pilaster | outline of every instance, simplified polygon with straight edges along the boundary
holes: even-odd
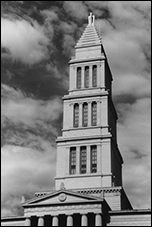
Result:
[[[81,88],[82,88],[86,87],[84,85],[84,66],[82,66],[81,79]]]
[[[90,146],[87,146],[87,173],[90,173]]]

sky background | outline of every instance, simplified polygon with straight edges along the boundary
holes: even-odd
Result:
[[[102,37],[104,47],[113,76],[113,99],[118,115],[118,146],[124,159],[123,170],[123,182],[124,188],[134,208],[150,208],[150,192],[151,188],[150,179],[150,120],[151,94],[150,79],[151,37],[150,33],[151,1],[56,1],[1,1],[1,7],[1,93],[1,149],[2,165],[1,170],[2,216],[22,215],[21,201],[22,195],[27,199],[33,198],[35,192],[53,190],[56,161],[56,137],[61,135],[62,121],[62,96],[68,93],[68,62],[74,54],[74,48],[88,22],[88,16],[91,11],[96,16],[95,24]]]

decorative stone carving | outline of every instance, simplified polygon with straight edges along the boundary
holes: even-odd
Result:
[[[60,190],[64,190],[65,188],[65,186],[63,182],[60,184]]]
[[[61,193],[59,196],[59,200],[62,202],[64,202],[67,198],[66,194],[65,193]]]

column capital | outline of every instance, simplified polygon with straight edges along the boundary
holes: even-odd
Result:
[[[70,103],[69,106],[72,106],[76,103]]]

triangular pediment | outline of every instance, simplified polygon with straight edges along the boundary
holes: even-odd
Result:
[[[84,195],[82,195],[82,194],[67,190],[59,190],[41,197],[39,198],[35,198],[24,203],[23,206],[42,205],[56,204],[75,203],[81,203],[97,201],[102,200],[101,198],[97,198],[92,196]]]

